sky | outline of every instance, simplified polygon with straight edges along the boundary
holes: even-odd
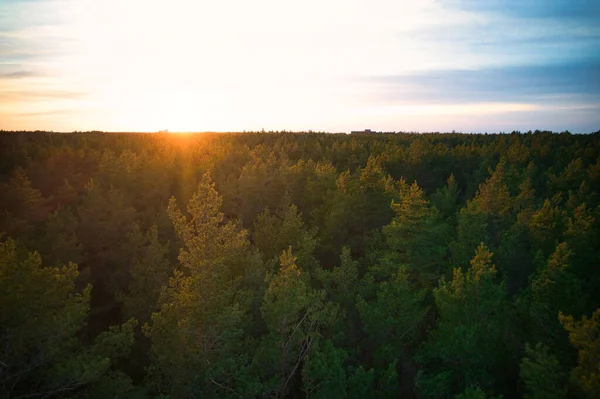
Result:
[[[600,130],[600,5],[597,0],[307,0],[196,0],[0,0],[0,130],[107,131],[187,131],[300,130],[347,132],[351,130],[493,132],[538,129],[584,133]]]

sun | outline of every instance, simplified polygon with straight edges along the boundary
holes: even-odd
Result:
[[[187,136],[195,133],[196,132],[188,131],[170,131],[167,129],[163,130],[157,132],[159,133],[163,133],[175,136]]]

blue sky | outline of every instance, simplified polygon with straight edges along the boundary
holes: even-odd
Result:
[[[270,0],[243,1],[61,0],[0,0],[0,129],[151,131],[162,129],[189,131],[276,130],[322,130],[336,132],[367,128],[377,130],[486,132],[539,129],[591,132],[600,129],[600,7],[597,1],[566,1],[382,0],[344,0],[289,2]]]

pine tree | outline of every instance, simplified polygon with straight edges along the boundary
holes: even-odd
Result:
[[[495,283],[496,269],[491,263],[492,253],[481,243],[466,273],[459,268],[454,269],[452,282],[447,282],[442,278],[434,294],[438,315],[438,321],[420,355],[423,370],[419,372],[417,386],[424,397],[441,398],[456,394],[470,385],[483,388],[486,392],[495,388],[495,372],[502,369],[507,351],[504,332],[510,328],[507,317],[506,293],[503,285]]]
[[[567,394],[566,383],[566,376],[555,356],[551,354],[548,346],[538,343],[533,349],[526,343],[526,356],[522,358],[520,365],[520,378],[525,384],[527,393],[524,395],[524,399],[565,399]]]
[[[356,306],[359,312],[363,327],[370,344],[368,346],[374,349],[375,365],[383,367],[407,354],[407,345],[414,341],[419,332],[419,327],[427,311],[422,304],[423,298],[423,292],[415,291],[408,280],[406,269],[400,268],[391,277],[389,281],[380,282],[377,286],[377,299],[368,302],[361,297],[358,298]],[[362,284],[374,284],[368,275]]]
[[[344,363],[348,355],[344,350],[335,348],[331,341],[325,340],[318,348],[314,348],[311,354],[307,356],[302,372],[303,376],[303,387],[306,397],[318,399],[338,398],[342,399],[347,397],[347,390],[346,371],[344,367]]]
[[[304,359],[312,353],[321,335],[322,329],[333,322],[336,311],[334,306],[326,307],[324,303],[324,291],[314,291],[310,288],[308,275],[301,272],[295,263],[296,259],[292,254],[291,248],[281,254],[280,261],[281,268],[276,275],[266,275],[269,283],[261,309],[262,316],[267,326],[268,332],[263,338],[255,357],[254,362],[264,380],[264,395],[272,395],[279,398],[285,397],[290,389],[295,377],[301,372]],[[312,378],[318,377],[313,374]]]
[[[553,252],[560,240],[564,229],[565,219],[565,212],[559,208],[559,196],[552,200],[546,199],[541,208],[534,212],[529,221],[529,231],[534,243],[538,248],[542,250],[545,256],[549,256]]]
[[[480,184],[476,194],[459,213],[457,221],[457,239],[452,248],[453,264],[464,264],[468,259],[479,243],[483,241],[489,247],[497,249],[500,242],[502,232],[511,225],[510,214],[513,208],[513,199],[505,182],[505,173],[506,165],[504,160],[497,164],[495,171],[489,170],[490,175],[485,182]]]
[[[412,274],[417,277],[422,286],[432,286],[443,271],[448,243],[450,239],[449,229],[446,223],[439,217],[439,213],[436,208],[431,206],[423,192],[415,182],[409,186],[402,180],[397,184],[400,188],[400,198],[398,202],[392,201],[391,206],[396,214],[390,224],[383,228],[386,240],[387,247],[396,255],[398,262],[407,266]]]
[[[43,267],[40,255],[36,252],[24,253],[13,240],[0,241],[0,327],[0,396],[5,397],[52,397],[80,391],[86,385],[105,379],[114,364],[114,360],[127,355],[133,340],[133,329],[137,323],[133,318],[121,326],[116,326],[98,335],[92,345],[86,347],[79,337],[85,325],[89,310],[91,286],[81,292],[74,292],[75,282],[78,275],[77,266],[73,263],[59,267]]]
[[[445,186],[442,188],[437,190],[431,197],[431,202],[439,211],[442,216],[447,219],[453,217],[456,213],[460,191],[456,180],[454,174],[450,174]]]
[[[490,176],[485,182],[480,185],[476,197],[469,204],[469,208],[476,212],[486,213],[497,216],[508,214],[511,209],[513,201],[508,188],[504,181],[506,165],[503,160],[497,164],[495,171],[489,170]]]
[[[298,265],[302,270],[309,271],[313,271],[316,265],[316,261],[313,256],[316,245],[316,230],[307,228],[304,224],[301,213],[299,214],[296,206],[289,203],[289,197],[285,196],[280,205],[273,215],[268,208],[258,216],[254,224],[254,230],[252,236],[253,243],[265,256],[268,261],[273,264],[277,264],[279,255],[291,245],[298,260]]]
[[[2,196],[0,196],[0,230],[10,234],[25,237],[31,234],[33,224],[40,222],[46,217],[49,211],[46,200],[38,189],[34,188],[25,170],[19,167],[15,169],[10,179],[6,183],[0,182],[0,192],[2,192]]]
[[[187,206],[189,218],[184,215],[173,197],[169,205],[169,213],[176,231],[184,243],[179,256],[181,270],[175,272],[160,299],[159,311],[154,314],[144,330],[152,342],[152,374],[156,377],[154,389],[180,397],[192,397],[198,394],[217,397],[243,392],[248,388],[245,370],[248,356],[243,345],[242,319],[248,304],[247,294],[240,289],[245,261],[249,248],[245,232],[232,222],[225,223],[224,216],[220,211],[222,200],[216,191],[209,175],[205,173]]]
[[[597,266],[597,261],[600,255],[600,242],[597,237],[600,231],[600,225],[598,222],[598,215],[600,215],[600,207],[595,210],[591,209],[584,203],[574,209],[567,221],[564,233],[564,238],[572,252],[570,259],[571,271],[580,278],[583,284],[583,290],[589,297],[592,308],[596,305],[600,303],[600,293],[596,288],[600,282],[600,272]]]
[[[131,280],[127,294],[120,296],[124,303],[124,307],[123,312],[126,317],[135,317],[141,321],[147,321],[150,317],[153,311],[157,310],[157,303],[162,289],[167,287],[172,271],[172,267],[167,258],[169,247],[169,243],[163,244],[159,241],[157,225],[153,225],[149,231],[144,235],[144,244],[141,250],[141,255],[135,259],[129,271]]]
[[[565,333],[558,322],[556,316],[561,311],[578,315],[582,313],[584,303],[583,299],[582,282],[572,273],[570,265],[570,258],[572,254],[566,243],[560,243],[544,267],[536,272],[531,281],[531,293],[530,316],[533,324],[531,332],[535,341],[544,343],[553,349],[561,360],[568,358],[569,349]]]
[[[571,343],[578,351],[578,360],[577,365],[572,371],[571,376],[573,381],[585,395],[586,398],[593,399],[600,398],[600,308],[594,312],[590,318],[584,315],[580,321],[576,321],[572,316],[561,313],[559,315],[560,322],[569,333],[569,339]]]

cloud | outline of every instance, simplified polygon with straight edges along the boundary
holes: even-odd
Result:
[[[393,76],[382,76],[363,79],[363,83],[371,83],[373,92],[380,93],[380,99],[386,101],[409,101],[456,103],[483,102],[522,102],[541,101],[550,103],[558,101],[593,103],[600,104],[600,63],[577,63],[573,64],[545,65],[491,68],[477,70],[444,70]]]
[[[0,80],[5,79],[15,79],[33,77],[38,75],[34,72],[29,70],[16,70],[18,71],[8,72],[0,72]]]
[[[473,17],[465,23],[434,26],[409,33],[410,39],[440,55],[436,62],[438,68],[452,67],[465,69],[562,63],[594,60],[600,62],[600,26],[594,16],[600,17],[600,8],[597,4],[597,0],[590,1],[580,0],[569,1],[503,0],[478,1],[470,0],[442,0],[436,4],[449,12],[463,12]],[[398,31],[399,41],[405,32]]]
[[[594,22],[600,15],[600,9],[596,0],[488,0],[484,1],[476,0],[447,0],[442,2],[450,7],[473,11],[484,12],[498,13],[514,17],[543,19],[548,18],[571,19],[579,19]]]
[[[552,21],[545,24],[535,23],[524,25],[523,21],[516,19],[510,19],[494,18],[493,23],[486,21],[441,29],[422,30],[411,34],[413,39],[422,41],[461,45],[466,44],[472,46],[508,46],[512,48],[526,46],[532,49],[536,46],[554,44],[560,45],[565,44],[572,46],[591,48],[592,47],[600,48],[600,28],[596,26],[589,26],[573,23],[559,23],[559,21]]]
[[[540,128],[558,131],[589,132],[596,131],[600,126],[600,62],[587,61],[568,63],[495,67],[467,70],[444,69],[403,74],[368,77],[355,80],[354,84],[362,88],[360,97],[363,108],[371,110],[373,115],[371,127],[385,122],[393,130],[416,130],[499,131],[526,130]]]
[[[64,0],[2,0],[0,3],[0,33],[13,32],[17,30],[44,25],[55,25],[67,22],[63,16],[63,10],[70,4]]]
[[[54,100],[69,100],[82,99],[86,97],[89,93],[64,90],[53,90],[43,89],[37,90],[29,89],[27,90],[4,91],[0,92],[0,103],[13,103],[31,101]]]
[[[29,65],[34,63],[39,65],[48,62],[53,62],[72,53],[72,43],[77,39],[66,34],[64,29],[68,22],[65,11],[69,9],[69,2],[65,0],[2,0],[0,4],[0,61],[0,77],[12,74],[13,70],[7,69],[16,64],[24,65],[21,69],[30,69]]]
[[[32,112],[28,112],[12,113],[11,116],[15,118],[20,118],[41,117],[54,117],[58,116],[71,115],[77,113],[76,111],[69,109],[55,109],[47,111]]]

